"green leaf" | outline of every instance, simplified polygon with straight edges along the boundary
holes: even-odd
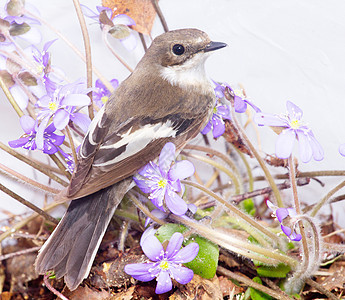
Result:
[[[219,250],[218,246],[206,239],[194,234],[184,241],[183,245],[185,246],[195,241],[199,246],[199,251],[197,256],[194,260],[190,262],[185,264],[185,266],[191,269],[194,273],[199,275],[204,278],[209,279],[213,278],[216,272],[218,264]],[[177,232],[183,233],[189,229],[184,226],[176,224],[166,224],[157,229],[156,235],[159,240],[162,244],[169,240],[174,233]]]
[[[290,272],[291,268],[289,266],[282,263],[281,263],[277,265],[279,266],[261,266],[257,268],[257,272],[259,276],[264,277],[270,277],[281,278],[285,278],[288,272]]]
[[[252,300],[269,300],[273,299],[273,298],[265,293],[262,292],[250,287],[250,295]],[[258,277],[256,277],[252,279],[252,280],[257,283],[262,284],[262,282],[260,278]]]
[[[256,210],[253,199],[251,198],[247,199],[246,199],[240,203],[240,207],[246,212],[250,215],[253,216],[255,215]]]

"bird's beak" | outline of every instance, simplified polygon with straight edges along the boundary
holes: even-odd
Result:
[[[219,42],[212,42],[214,41],[211,42],[205,47],[204,52],[208,52],[223,48],[224,47],[229,46],[225,43]]]

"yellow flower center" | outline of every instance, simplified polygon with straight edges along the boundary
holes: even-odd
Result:
[[[49,105],[48,106],[50,110],[55,111],[57,110],[58,106],[55,102],[49,102]]]
[[[163,270],[168,270],[169,268],[169,263],[166,261],[161,261],[159,265],[159,267]]]
[[[39,65],[38,64],[37,69],[38,74],[41,74],[43,72],[44,68],[42,65]]]
[[[291,128],[294,129],[298,129],[299,128],[301,124],[300,124],[299,120],[295,119],[291,121]]]
[[[101,99],[102,103],[104,104],[108,101],[109,97],[107,96],[103,96]]]
[[[158,187],[160,188],[164,188],[167,184],[168,183],[167,180],[162,178],[162,180],[161,178],[158,182]]]
[[[213,114],[216,114],[217,113],[217,109],[216,105],[213,109]]]

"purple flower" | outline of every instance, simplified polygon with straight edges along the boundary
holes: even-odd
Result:
[[[9,142],[9,144],[12,148],[16,148],[21,147],[25,149],[32,150],[38,149],[43,151],[43,153],[49,154],[53,154],[60,150],[58,147],[62,144],[64,140],[64,136],[61,136],[54,133],[55,129],[54,124],[50,124],[44,131],[43,136],[43,143],[42,147],[38,147],[36,143],[37,123],[34,119],[29,116],[24,116],[20,117],[20,122],[21,126],[25,133],[19,139],[15,140]]]
[[[95,85],[95,89],[93,92],[93,99],[98,106],[101,107],[107,102],[111,93],[106,87],[100,80],[101,79],[97,79]],[[115,89],[118,87],[119,83],[117,79],[112,79],[110,82],[114,89]]]
[[[235,90],[230,87],[230,85],[226,83],[220,84],[215,81],[213,81],[213,82],[216,86],[214,90],[217,98],[222,99],[220,98],[224,98],[224,94],[226,87],[227,89],[228,87],[234,96],[234,106],[235,112],[239,113],[243,113],[247,110],[248,104],[256,111],[254,112],[261,112],[261,110],[250,101],[243,96],[242,90]]]
[[[193,164],[186,160],[175,162],[175,145],[172,143],[167,143],[163,148],[160,154],[158,165],[153,162],[151,162],[144,167],[138,172],[139,176],[133,178],[138,187],[145,193],[150,193],[149,198],[156,207],[165,212],[164,205],[173,213],[177,215],[181,215],[185,214],[188,208],[185,202],[177,193],[183,192],[183,187],[180,181],[192,175],[195,170]]]
[[[266,202],[268,207],[273,211],[273,215],[278,219],[279,223],[281,223],[281,228],[283,232],[290,240],[295,241],[300,241],[302,237],[301,235],[296,233],[295,228],[296,225],[298,220],[296,219],[297,215],[296,211],[292,208],[280,208],[276,206],[271,202],[268,199]]]
[[[297,138],[299,142],[299,151],[301,156],[301,160],[306,163],[310,161],[312,157],[317,161],[323,160],[324,154],[322,147],[316,139],[311,129],[302,121],[303,111],[297,106],[288,100],[286,106],[287,106],[288,114],[281,116],[262,113],[257,113],[254,118],[257,124],[261,125],[265,125],[283,128],[277,139],[275,152],[278,158],[286,159],[291,155],[295,140]]]
[[[182,233],[175,232],[172,236],[166,249],[165,250],[155,235],[148,235],[142,243],[142,249],[145,254],[152,262],[137,264],[127,264],[124,269],[127,274],[138,280],[146,282],[156,278],[157,284],[155,292],[158,294],[166,293],[172,289],[172,278],[181,284],[186,284],[191,281],[194,275],[193,271],[187,268],[182,266],[183,263],[187,263],[193,260],[197,256],[199,249],[198,243],[191,243],[182,249],[181,248],[184,239]]]
[[[74,159],[72,155],[64,152],[63,150],[59,149],[59,151],[64,158],[67,165],[67,169],[72,175],[75,167],[75,164]],[[76,148],[77,154],[78,152]]]
[[[53,92],[48,92],[48,94],[42,97],[37,101],[36,105],[40,110],[38,114],[38,118],[41,122],[38,128],[37,135],[37,142],[41,147],[43,142],[42,140],[43,132],[51,118],[53,118],[53,122],[56,129],[61,130],[66,127],[70,120],[77,124],[84,132],[86,132],[91,121],[88,116],[77,111],[75,107],[86,106],[90,104],[90,99],[86,94],[91,90],[86,88],[86,86],[83,80],[78,80],[76,82],[59,87]]]
[[[210,120],[205,127],[201,132],[203,134],[207,134],[211,129],[213,134],[214,138],[217,138],[222,135],[225,131],[225,124],[224,119],[231,119],[230,110],[230,106],[226,105],[222,105],[219,103],[214,107],[212,116],[211,116]]]
[[[43,49],[42,51],[39,51],[37,47],[33,46],[31,48],[31,53],[34,60],[37,64],[37,72],[40,76],[40,78],[42,81],[48,94],[53,92],[57,89],[58,83],[59,85],[62,81],[59,77],[55,76],[54,71],[53,73],[53,68],[51,65],[51,56],[49,52],[48,51],[49,47],[57,40],[55,39],[44,44]]]
[[[85,5],[81,5],[84,15],[100,23],[102,29],[108,32],[113,36],[121,41],[121,42],[127,50],[132,51],[136,47],[137,43],[136,37],[129,28],[128,26],[136,25],[135,21],[127,15],[123,14],[115,14],[111,8],[102,6],[96,6],[97,12],[93,11],[86,6]]]

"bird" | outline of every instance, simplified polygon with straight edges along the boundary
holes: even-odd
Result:
[[[109,223],[117,207],[128,190],[134,186],[132,176],[141,168],[158,157],[164,145],[171,141],[179,151],[203,129],[212,114],[216,99],[213,87],[206,74],[204,64],[210,53],[227,46],[226,43],[212,41],[205,32],[192,28],[168,31],[156,37],[132,73],[118,87],[92,121],[79,149],[77,161],[69,186],[60,192],[55,198],[60,201],[71,200],[68,209],[51,235],[41,248],[35,262],[35,268],[38,274],[45,274],[52,270],[57,278],[64,278],[65,283],[71,291],[75,290],[89,274],[98,249]]]

